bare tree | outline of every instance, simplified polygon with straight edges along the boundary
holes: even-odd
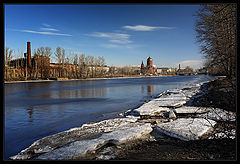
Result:
[[[45,47],[45,51],[44,55],[49,58],[50,58],[50,57],[52,54],[52,49],[49,47]]]
[[[74,73],[74,77],[78,79],[79,77],[78,63],[78,54],[75,54],[73,61],[75,74]]]
[[[59,65],[59,67],[57,68],[59,75],[57,76],[62,77],[63,76],[64,66],[64,64],[65,60],[64,62],[65,56],[65,49],[60,47],[57,47],[55,52],[54,55],[55,53],[55,58],[56,58]],[[61,67],[60,65],[61,63]]]
[[[221,74],[225,75],[229,78],[235,78],[236,74],[236,51],[235,53],[236,47],[236,4],[204,4],[201,8],[197,13],[197,17],[198,19],[195,26],[195,29],[197,33],[197,42],[200,43],[201,51],[205,56],[206,59],[209,60],[208,64],[208,68],[214,68],[215,74]],[[213,73],[212,69],[210,69],[210,73]]]
[[[80,78],[83,78],[85,73],[85,54],[81,54],[78,61],[79,65],[78,63],[79,67],[79,70]]]
[[[5,80],[9,80],[9,71],[10,61],[12,60],[13,56],[12,57],[13,51],[13,49],[9,49],[9,47],[6,47],[5,50],[5,62],[4,66],[5,70]]]
[[[62,53],[61,47],[57,47],[55,53],[54,53],[57,60],[57,63],[61,64],[59,63],[61,63]]]

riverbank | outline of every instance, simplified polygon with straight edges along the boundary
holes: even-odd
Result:
[[[236,160],[237,156],[236,151],[237,153],[236,145],[237,147],[236,138],[224,137],[216,137],[211,139],[207,139],[190,141],[183,141],[178,139],[172,138],[167,139],[169,140],[161,140],[141,143],[133,147],[123,150],[115,160]],[[228,80],[223,77],[219,77],[218,79],[207,83],[204,90],[207,90],[206,94],[203,94],[196,99],[192,99],[191,104],[195,106],[210,107],[217,108],[221,108],[227,111],[231,111],[236,112],[236,90],[230,85]],[[229,132],[233,129],[237,130],[236,129],[236,121],[229,123],[223,122],[219,122],[215,127],[215,129],[228,129]]]
[[[133,78],[138,78],[151,77],[155,77],[174,76],[176,75],[154,75],[150,76],[144,75],[138,75],[136,76],[126,76],[110,77],[92,78],[76,79],[64,79],[54,80],[50,79],[46,80],[32,80],[16,81],[4,81],[5,84],[19,83],[34,82],[44,82],[59,81],[69,81],[84,80],[97,80],[112,79],[118,79]]]
[[[223,129],[218,122],[221,121],[230,121],[229,126],[235,121],[235,113],[228,113],[224,110],[219,109],[195,107],[194,104],[194,100],[204,95],[206,95],[207,91],[206,87],[208,83],[202,83],[204,84],[192,85],[187,88],[167,90],[159,95],[154,99],[137,108],[125,112],[118,118],[83,124],[82,126],[70,129],[66,131],[50,136],[45,137],[37,141],[17,155],[12,157],[12,159],[34,159],[41,160],[45,159],[50,160],[66,160],[73,159],[78,160],[87,159],[93,160],[124,159],[130,160],[133,159],[130,152],[141,145],[148,144],[165,143],[165,147],[170,146],[169,141],[176,141],[189,143],[189,141],[196,141],[208,140],[212,138],[217,139],[220,137],[226,138],[221,132],[225,133],[229,131],[220,131]],[[162,144],[157,148],[153,145],[152,150],[164,148],[164,144]],[[234,140],[235,136],[234,131],[232,127],[233,133],[227,136]],[[159,160],[155,153],[152,153],[152,160]],[[138,160],[144,160],[144,155],[143,158],[139,157]],[[141,154],[141,150],[135,154]],[[177,149],[171,150],[173,152],[179,150]],[[142,151],[145,151],[144,147],[142,147]],[[174,128],[175,126],[179,126],[179,128]]]

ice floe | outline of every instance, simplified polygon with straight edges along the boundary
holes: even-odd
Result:
[[[235,112],[227,111],[219,108],[215,108],[206,113],[202,114],[198,114],[197,117],[210,119],[218,121],[236,121],[236,114]]]
[[[125,127],[124,129],[112,131],[112,132],[102,134],[102,136],[98,138],[90,140],[88,140],[76,141],[60,148],[44,154],[37,157],[36,159],[47,160],[57,160],[68,159],[81,158],[85,156],[86,154],[96,150],[105,145],[108,143],[112,143],[113,144],[118,145],[129,142],[133,142],[135,140],[141,139],[147,136],[152,130],[150,124],[136,123],[135,122],[135,126],[131,127]]]
[[[160,97],[153,100],[151,101],[153,101],[160,107],[177,107],[181,106],[186,103],[187,99],[187,98],[184,93],[183,94],[181,89],[176,89],[174,90],[169,90],[164,94],[160,96]]]
[[[27,148],[23,150],[18,154],[12,157],[9,158],[13,159],[29,159],[42,153],[45,153],[61,147],[72,142],[73,142],[81,140],[86,140],[98,138],[104,133],[108,133],[117,130],[122,130],[128,128],[135,127],[138,125],[134,122],[136,122],[137,118],[133,117],[129,117],[131,118],[117,118],[100,121],[101,122],[83,124],[82,126],[75,128],[70,129],[66,131],[62,132],[49,136],[43,138],[34,142],[34,143]],[[88,141],[83,141],[86,142]]]
[[[182,107],[174,109],[172,110],[177,114],[193,114],[204,113],[208,112],[212,110],[212,108],[204,107],[187,106],[182,106]]]
[[[159,103],[157,101],[151,100],[153,101],[150,101],[144,104],[138,108],[133,110],[131,114],[136,115],[148,115],[153,116],[162,115],[162,113],[170,111],[169,110],[169,108],[165,107],[159,107]]]
[[[213,128],[216,123],[215,121],[209,119],[199,118],[179,118],[171,122],[163,123],[157,125],[155,129],[162,133],[163,133],[172,137],[187,141],[192,140],[196,140],[200,138],[200,137],[211,129]]]

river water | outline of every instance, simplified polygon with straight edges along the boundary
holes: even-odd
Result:
[[[152,99],[162,92],[168,89],[181,88],[189,85],[207,81],[215,78],[207,75],[195,75],[193,76],[176,76],[156,77],[134,78],[107,79],[91,80],[58,81],[42,82],[31,82],[4,84],[4,98],[5,106],[4,110],[5,114],[4,119],[4,125],[5,129],[4,136],[4,159],[7,159],[11,156],[15,155],[35,141],[46,136],[50,135],[93,121],[98,121],[119,116],[118,114],[127,110],[135,108],[144,103],[144,101]]]

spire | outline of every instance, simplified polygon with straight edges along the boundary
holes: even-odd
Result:
[[[142,61],[141,68],[143,68],[144,67],[143,60]]]

